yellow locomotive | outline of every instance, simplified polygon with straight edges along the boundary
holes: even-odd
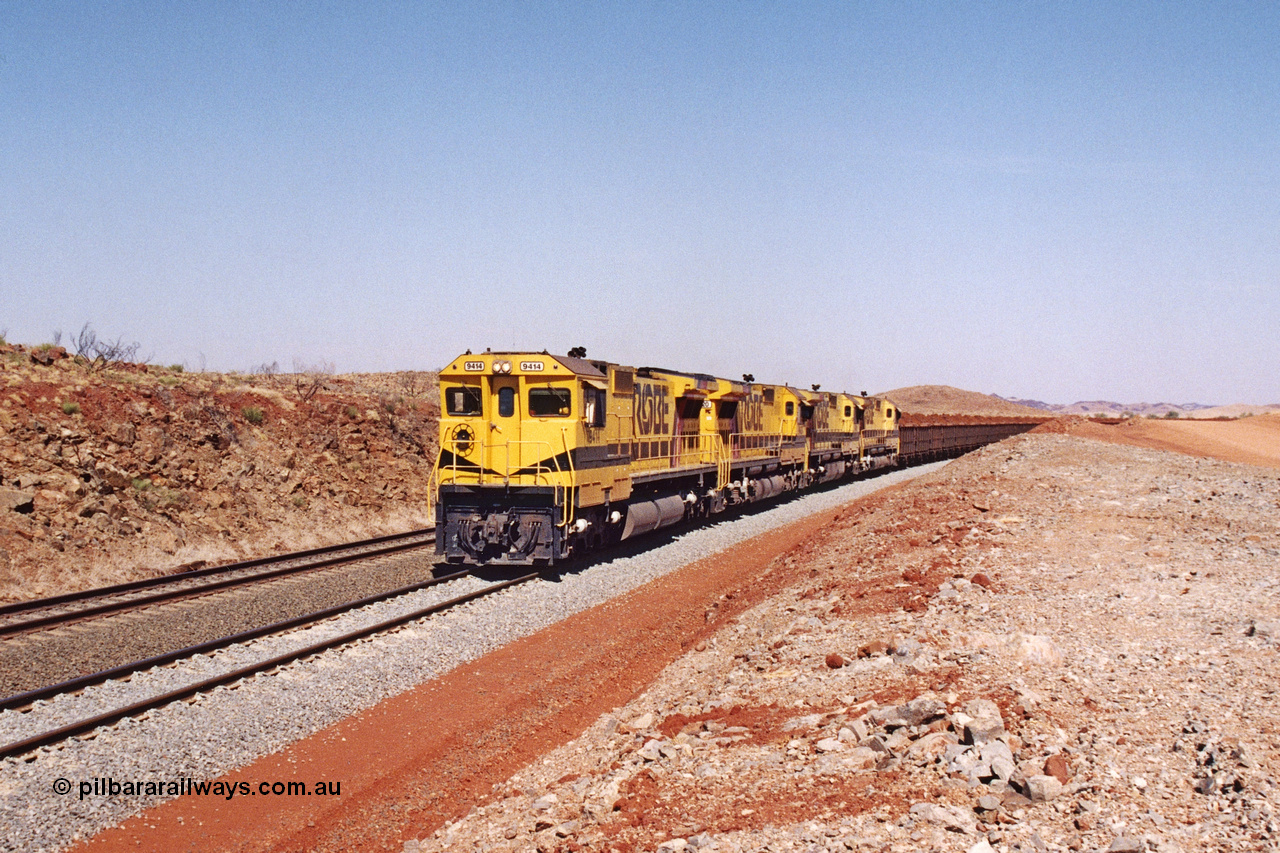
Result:
[[[440,455],[437,464],[437,552],[456,563],[553,564],[575,554],[693,518],[880,467],[897,465],[899,414],[889,400],[819,392],[654,368],[635,368],[587,358],[523,352],[463,354],[441,371]]]

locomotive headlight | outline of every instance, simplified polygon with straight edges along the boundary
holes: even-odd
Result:
[[[509,374],[512,369],[512,365],[510,361],[494,362],[494,367],[495,373],[502,374]]]

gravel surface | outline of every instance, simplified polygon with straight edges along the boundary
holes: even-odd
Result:
[[[0,696],[8,696],[140,660],[356,600],[430,578],[434,557],[431,547],[421,550],[385,556],[216,592],[178,602],[164,603],[14,638],[0,643]]]
[[[729,853],[844,851],[975,853],[1175,853],[1280,850],[1280,472],[1054,435],[1030,435],[985,448],[833,522],[822,545],[781,559],[794,567],[795,585],[749,610],[671,664],[645,693],[495,787],[492,798],[425,838],[386,837],[386,845],[415,853],[468,849],[499,853],[540,849]]]
[[[51,599],[33,599],[9,604],[24,604],[24,608],[15,612],[0,614],[0,628],[26,621],[31,618],[73,613],[93,606],[126,602],[147,597],[161,591],[183,591],[226,580],[246,579],[265,572],[309,564],[318,559],[358,556],[388,543],[367,543],[363,545],[349,545],[326,555],[301,556],[305,551],[249,560],[256,565],[239,568],[231,568],[237,563],[207,566],[205,561],[196,561],[166,577],[149,576],[148,581],[161,581],[157,584],[107,594],[101,593],[111,585],[82,591],[99,593],[92,597],[55,604],[40,604]],[[418,529],[412,536],[396,535],[399,541],[418,541],[429,536],[430,530]],[[255,564],[262,559],[271,560],[265,565]]]
[[[763,532],[850,501],[888,485],[917,477],[946,464],[937,463],[798,498],[772,509],[658,540],[659,547],[581,566],[553,581],[534,581],[453,610],[436,618],[297,663],[228,688],[219,688],[191,703],[179,703],[64,744],[39,750],[34,759],[5,759],[0,790],[0,850],[58,850],[167,797],[162,795],[78,798],[79,784],[100,777],[167,782],[216,777],[502,645],[643,584],[678,567]],[[83,691],[81,695],[42,702],[29,712],[0,712],[0,741],[7,742],[242,665],[315,640],[452,597],[484,584],[480,579],[468,578],[349,614],[310,629],[255,642]],[[58,779],[70,780],[72,791],[64,796],[53,793]]]

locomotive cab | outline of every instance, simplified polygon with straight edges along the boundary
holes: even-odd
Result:
[[[577,512],[582,503],[607,505],[609,494],[625,500],[629,491],[616,438],[610,444],[608,365],[575,358],[523,353],[486,353],[479,356],[464,355],[441,371],[441,445],[437,468],[437,552],[456,562],[552,563],[568,554],[576,541],[603,540],[607,520],[598,513],[588,519]]]
[[[892,467],[898,465],[899,447],[899,437],[898,422],[901,417],[901,413],[893,402],[883,398],[863,397],[863,428],[861,434],[861,464],[864,470],[873,470],[885,467]]]

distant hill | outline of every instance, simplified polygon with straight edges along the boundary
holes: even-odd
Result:
[[[1232,404],[1200,409],[1186,416],[1192,418],[1230,417],[1234,418],[1251,415],[1260,415],[1270,413],[1280,413],[1280,404],[1259,405],[1245,404]]]
[[[1171,411],[1179,418],[1237,417],[1280,412],[1280,404],[1261,405],[1241,404],[1214,406],[1197,403],[1121,403],[1102,400],[1080,401],[1069,404],[1053,404],[1031,399],[1009,398],[969,391],[945,385],[922,385],[901,388],[876,394],[891,400],[905,413],[921,415],[1019,416],[1023,417],[1066,416],[1106,417],[1139,416],[1167,417]]]
[[[1197,403],[1174,404],[1163,402],[1153,404],[1147,403],[1122,403],[1111,401],[1080,401],[1069,404],[1053,404],[1035,400],[998,397],[1003,401],[1042,410],[1057,415],[1075,415],[1113,417],[1121,417],[1126,415],[1164,417],[1173,411],[1178,417],[1191,418],[1236,417],[1246,414],[1257,414],[1280,410],[1280,405],[1267,405],[1235,404],[1223,406],[1216,406]]]
[[[943,385],[924,385],[901,388],[875,395],[889,398],[905,413],[925,415],[946,414],[955,414],[989,416],[1045,416],[1046,412],[1036,407],[1021,405],[996,396],[969,391]]]

